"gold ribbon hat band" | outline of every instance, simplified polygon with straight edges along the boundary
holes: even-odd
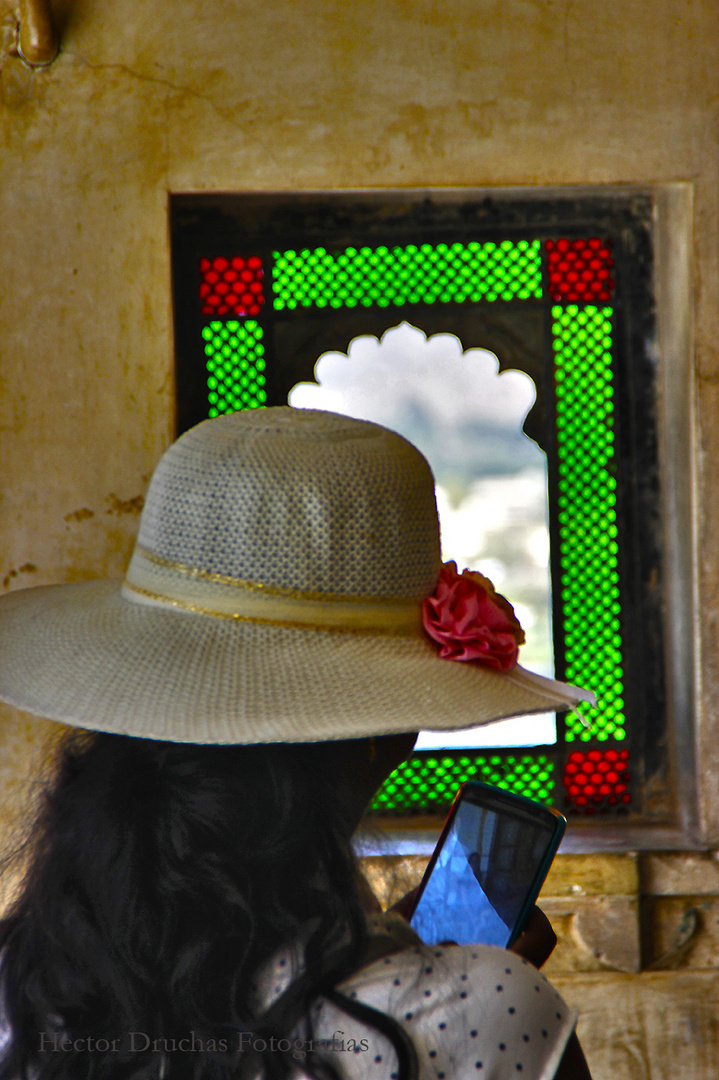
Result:
[[[222,618],[308,629],[423,637],[420,601],[403,598],[357,598],[288,590],[240,580],[200,570],[162,558],[136,545],[122,588],[124,598],[132,602],[163,608],[171,608]]]

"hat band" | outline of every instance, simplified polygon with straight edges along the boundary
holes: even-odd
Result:
[[[402,598],[356,598],[283,589],[215,574],[162,558],[136,544],[122,589],[123,597],[131,602],[166,608],[182,609],[199,614],[236,620],[322,630],[424,637],[421,621],[421,601]]]

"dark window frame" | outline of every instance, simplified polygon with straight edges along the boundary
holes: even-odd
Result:
[[[591,821],[582,813],[582,824],[591,828],[623,811],[622,825],[668,828],[677,822],[676,780],[672,771],[666,688],[663,588],[664,565],[656,349],[655,272],[656,199],[651,191],[586,189],[576,192],[381,191],[171,196],[171,221],[177,377],[177,433],[207,417],[207,390],[201,334],[203,321],[198,300],[198,260],[240,252],[256,254],[271,268],[274,251],[426,243],[464,241],[597,236],[611,240],[615,282],[612,360],[616,389],[615,425],[617,456],[622,464],[616,499],[621,522],[622,637],[629,649],[628,678],[629,750],[634,802],[611,809],[604,804]],[[351,339],[361,334],[380,334],[403,318],[429,333],[450,332],[459,336],[464,348],[485,347],[499,355],[501,369],[517,367],[530,373],[538,387],[538,401],[524,428],[548,451],[551,489],[557,490],[557,456],[546,431],[556,422],[551,370],[535,363],[538,350],[546,357],[552,348],[547,300],[524,300],[520,317],[510,304],[485,301],[381,308],[275,311],[267,273],[263,314],[268,404],[283,404],[296,382],[313,380],[314,361],[326,350],[346,351]],[[557,746],[482,752],[500,778],[522,754],[542,752],[552,763],[560,791],[569,753],[606,748],[612,743],[566,743],[560,721]],[[431,813],[381,823],[386,834],[409,833],[432,822],[447,802],[445,797],[424,807]],[[559,613],[554,620],[558,678],[565,674],[563,655],[564,627]],[[467,754],[425,751],[416,756],[420,762],[438,758],[458,761]],[[555,593],[562,585],[556,545],[552,565]],[[557,499],[551,505],[551,532],[556,538],[559,528]],[[545,258],[543,292],[548,293]],[[692,811],[679,814],[687,822]]]

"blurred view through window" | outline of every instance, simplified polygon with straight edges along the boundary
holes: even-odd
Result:
[[[428,336],[405,321],[378,337],[361,335],[350,343],[347,354],[331,351],[320,356],[315,367],[315,383],[298,383],[288,395],[293,407],[323,409],[374,421],[401,433],[422,451],[436,475],[443,561],[455,560],[460,571],[466,567],[481,571],[510,599],[528,637],[520,653],[521,664],[548,676],[554,675],[551,629],[551,598],[546,454],[521,429],[537,393],[529,375],[516,370],[499,371],[498,357],[485,349],[474,348],[464,351],[458,338],[446,332]],[[513,719],[463,732],[422,733],[416,749],[451,747],[524,746],[557,742],[555,714]]]

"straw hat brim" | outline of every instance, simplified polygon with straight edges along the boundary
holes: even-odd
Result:
[[[8,594],[0,600],[0,699],[29,712],[74,726],[142,737],[193,743],[242,743],[319,741],[422,730],[460,730],[511,716],[569,707],[568,697],[557,693],[557,684],[519,669],[503,674],[479,665],[438,659],[436,647],[425,638],[302,629],[212,617],[184,611],[152,608],[130,602],[121,595],[121,582],[102,580],[73,585],[41,587]]]

